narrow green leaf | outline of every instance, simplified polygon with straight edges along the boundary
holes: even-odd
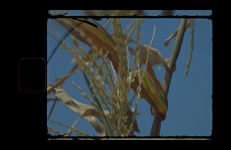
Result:
[[[101,111],[103,112],[103,109],[96,95],[94,95],[94,91],[92,87],[90,87],[91,84],[85,72],[86,71],[81,70],[83,76],[87,85],[92,96],[94,100],[97,104]],[[113,134],[111,130],[108,122],[105,116],[105,113],[103,117],[104,118],[102,118],[105,124],[107,130],[110,136],[113,136]]]

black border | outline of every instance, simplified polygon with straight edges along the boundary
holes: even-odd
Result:
[[[25,123],[22,124],[22,127],[25,128],[25,132],[30,132],[34,135],[42,134],[45,135],[46,139],[51,138],[61,138],[59,136],[54,137],[49,135],[47,131],[47,102],[46,103],[47,95],[47,91],[43,92],[30,92],[28,93],[24,92],[20,92],[18,89],[18,95],[20,96],[20,100],[18,102],[21,106],[23,102],[24,107],[20,108],[20,112],[26,113],[19,117],[23,123],[24,122],[23,118],[25,118]],[[24,48],[18,49],[17,53],[17,65],[21,58],[45,58],[47,61],[47,18],[58,18],[55,16],[50,16],[47,10],[43,10],[37,14],[33,14],[33,18],[28,19],[29,23],[24,24],[20,25],[26,29],[18,31],[22,33],[19,35],[25,35],[25,31],[29,31],[26,37],[28,37],[23,41],[28,45]],[[123,17],[125,16],[113,17],[114,18],[171,18],[182,18],[186,17],[189,18],[203,18],[212,19],[213,23],[213,29],[214,25],[214,19],[213,21],[214,14],[213,10],[211,16],[129,16]],[[203,137],[199,136],[192,137],[188,136],[183,136],[183,138],[204,138],[214,139],[215,134],[214,129],[214,113],[213,116],[213,121],[212,136],[207,136]],[[131,138],[137,138],[138,141],[141,138],[154,138],[152,137],[147,136],[141,137],[137,137],[135,136]],[[109,18],[104,16],[99,16],[95,17],[90,15],[90,18]],[[77,18],[75,17],[89,18],[89,16],[73,16],[73,17]],[[101,137],[89,137],[100,141]],[[172,138],[173,136],[164,137],[160,136],[155,138]],[[72,16],[59,16],[57,17],[71,18]],[[85,137],[79,137],[71,137],[72,139],[85,138]],[[212,104],[214,109],[214,100]],[[173,138],[182,138],[181,136]],[[43,19],[37,19],[41,17]],[[212,93],[212,99],[214,96]],[[120,137],[114,137],[117,138],[122,138]],[[67,137],[62,137],[63,139]],[[213,80],[213,75],[212,78]]]

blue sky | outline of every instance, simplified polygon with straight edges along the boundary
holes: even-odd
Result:
[[[161,124],[160,136],[210,136],[212,133],[212,21],[208,19],[201,19],[195,19],[196,25],[194,28],[194,49],[191,63],[187,77],[184,76],[189,56],[190,48],[191,28],[185,33],[181,50],[176,65],[176,70],[173,74],[168,95],[168,109],[165,120]],[[155,24],[156,28],[155,36],[151,46],[159,50],[165,59],[170,57],[174,43],[176,38],[172,39],[167,47],[164,47],[164,42],[180,25],[181,19],[161,19],[147,18],[141,25],[140,31],[144,33],[141,39],[141,43],[149,45],[150,44]],[[74,65],[74,64],[69,61],[72,60],[73,56],[64,50],[58,49],[49,63],[47,67],[47,85],[55,83],[53,79],[66,75]],[[66,80],[63,87],[71,97],[80,102],[90,105],[90,102],[84,98],[78,88],[72,84],[72,80],[78,85],[89,95],[90,94],[80,71],[78,71]],[[141,114],[136,117],[140,131],[140,133],[135,133],[136,136],[149,136],[153,119],[154,118],[150,113],[150,106],[144,99],[140,99],[137,110]],[[61,102],[57,102],[51,117],[51,119],[62,123],[71,126],[80,115],[75,113]],[[98,136],[97,133],[88,121],[84,117],[78,121],[75,128],[84,132],[90,135]],[[58,43],[51,37],[47,34],[47,57],[49,58],[52,52]],[[181,10],[182,11],[175,11],[174,14],[195,15],[210,15],[212,11],[202,11],[194,12],[189,10],[185,11]],[[63,134],[67,132],[68,128],[64,127],[52,122],[47,121],[47,125]],[[58,24],[53,20],[48,20],[48,25],[58,32],[62,37],[65,35]],[[165,69],[159,70],[154,67],[154,72],[162,85],[165,73]],[[121,21],[123,30],[136,19],[134,18],[123,18]],[[62,11],[74,15],[82,15],[81,11],[75,11]],[[146,11],[148,15],[159,15],[161,11]],[[54,101],[47,103],[47,117],[48,115]],[[79,42],[83,48],[87,51],[91,48],[80,42]],[[103,18],[99,23],[104,26],[108,20]],[[134,93],[134,92],[131,88],[128,98],[131,99]],[[129,55],[130,67],[133,63],[133,59],[131,55]],[[110,24],[107,30],[109,34],[113,33]],[[47,31],[57,37],[53,31],[47,28]],[[66,41],[72,46],[70,39],[66,37]],[[136,40],[136,35],[134,32],[131,37]],[[47,98],[55,97],[52,93]],[[132,44],[129,46],[134,47]],[[75,131],[71,134],[74,135]]]

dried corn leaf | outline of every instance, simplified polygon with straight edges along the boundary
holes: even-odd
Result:
[[[55,94],[64,104],[77,113],[80,113],[81,115],[79,119],[83,117],[84,117],[89,121],[100,136],[104,136],[106,135],[106,131],[104,127],[103,126],[99,126],[99,123],[95,123],[97,122],[96,118],[94,119],[91,118],[98,117],[100,116],[98,115],[100,114],[96,113],[95,108],[89,105],[84,104],[77,101],[72,98],[67,94],[65,90],[60,87],[56,87],[58,88],[54,88],[54,92]]]
[[[105,130],[102,124],[101,124],[97,121],[95,117],[89,116],[85,116],[85,113],[83,113],[73,124],[71,127],[73,128],[74,128],[74,127],[77,123],[80,118],[84,117],[91,123],[94,128],[98,133],[100,136],[105,136],[106,134],[105,135]],[[72,131],[72,129],[70,128],[64,136],[65,137],[67,137],[71,135]]]
[[[104,136],[106,135],[106,131],[103,125],[102,125],[96,120],[96,116],[101,122],[102,120],[99,114],[95,109],[95,108],[89,105],[84,104],[77,101],[73,99],[67,94],[65,90],[60,87],[54,89],[55,93],[55,94],[64,104],[77,113],[79,113],[82,115],[78,118],[80,119],[80,118],[84,117],[89,121],[100,136]],[[138,128],[136,120],[133,126],[134,130],[134,131],[138,132],[140,131]],[[129,108],[127,115],[128,113],[128,122],[131,123],[130,121],[132,116],[131,114],[131,110]],[[104,110],[105,114],[107,115],[109,112],[106,110]],[[72,125],[74,125],[78,122],[76,121],[77,122]]]
[[[151,46],[149,55],[148,60],[152,67],[153,66],[154,66],[158,68],[159,70],[160,68],[155,65],[162,65],[166,70],[170,72],[170,70],[167,65],[169,59],[164,59],[164,58],[160,52],[156,49],[152,47]],[[139,56],[138,56],[141,61],[142,56],[146,61],[147,54],[149,47],[148,45],[139,43],[140,47],[140,52]],[[134,56],[135,54],[135,50],[133,48],[129,47],[128,48],[129,52]],[[135,42],[133,43],[137,42],[131,38],[129,38],[128,41],[128,43]],[[127,38],[126,34],[125,36],[124,34],[124,40],[128,39]],[[111,36],[114,37],[113,33]]]
[[[79,134],[86,136],[90,136],[84,132],[81,131],[66,125],[56,121],[50,119],[50,118],[46,118],[52,122],[56,123],[62,126],[64,126],[71,129]]]
[[[61,135],[61,133],[57,131],[50,127],[47,127],[47,131],[50,131],[48,132],[54,133],[58,135]]]
[[[154,115],[156,111],[157,112],[161,114],[163,117],[164,118],[166,117],[167,105],[167,97],[161,85],[157,79],[156,78],[154,73],[155,72],[151,73],[149,67],[151,67],[149,63],[148,62],[148,66],[147,71],[145,75],[141,84],[141,89],[140,94],[142,99],[143,97],[150,105],[155,111],[155,112],[152,112],[152,115]],[[137,90],[139,83],[139,77],[142,76],[143,76],[143,71],[142,69],[139,75],[138,73],[135,77],[135,81],[132,83],[131,88],[135,91]]]
[[[47,103],[51,101],[61,101],[59,99],[51,98],[47,98]]]
[[[156,49],[151,48],[150,50],[152,51],[158,55],[151,54],[153,53],[151,52],[148,58],[148,60],[152,66],[157,67],[160,71],[161,69],[161,68],[155,65],[159,65],[163,64],[163,66],[166,66],[167,65],[168,59],[164,59],[163,57],[159,51],[155,51]],[[145,59],[146,59],[147,56],[144,55],[147,55],[147,52],[141,51],[138,57],[140,59],[138,60]],[[128,49],[132,56],[134,56],[136,52],[135,51],[133,48],[129,47],[128,48]]]
[[[84,18],[77,20],[75,20],[71,18],[59,18],[55,20],[60,24],[67,30],[69,31],[77,26],[77,28],[85,33],[86,37],[90,37],[92,41],[92,42],[98,49],[102,49],[103,51],[108,50],[111,55],[118,61],[119,60],[117,55],[114,49],[115,45],[115,43],[113,39],[107,34],[102,30],[100,30],[100,29],[88,24],[78,20],[80,20],[86,21],[90,22],[90,21]],[[86,44],[90,47],[92,46],[87,41],[87,39],[81,36],[80,32],[76,31],[78,30],[73,30],[72,33],[77,39]]]

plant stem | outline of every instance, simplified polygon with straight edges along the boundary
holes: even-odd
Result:
[[[180,25],[178,34],[176,38],[176,39],[171,56],[169,61],[168,66],[172,72],[174,66],[175,66],[177,60],[181,47],[184,35],[186,24],[186,18],[183,18]],[[156,113],[154,118],[150,134],[150,136],[158,136],[160,132],[161,122],[162,121],[164,121],[159,113]],[[168,93],[172,77],[172,73],[170,73],[167,71],[166,71],[164,79],[162,86],[164,91],[165,91],[166,95],[168,95]],[[167,108],[168,106],[168,101],[167,103]]]

